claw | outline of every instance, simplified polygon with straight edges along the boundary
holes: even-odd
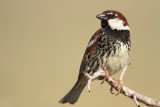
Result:
[[[112,94],[116,94],[114,93],[113,92],[114,87],[112,86],[111,85],[110,92]]]
[[[123,85],[122,81],[118,80],[118,86],[117,84],[118,92],[116,95],[116,97],[119,93],[123,91]]]
[[[103,84],[105,80],[103,79],[101,83],[102,84]]]
[[[102,85],[104,82],[105,81],[109,78],[108,70],[106,70],[105,73],[104,78],[101,83]]]

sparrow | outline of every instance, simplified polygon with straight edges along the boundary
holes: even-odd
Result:
[[[86,86],[88,82],[88,89],[90,92],[90,85],[91,81],[97,79],[101,80],[105,80],[110,76],[118,72],[122,72],[118,81],[118,86],[121,86],[122,89],[123,84],[122,80],[123,76],[129,65],[129,61],[128,61],[130,49],[131,48],[130,35],[130,29],[126,17],[119,12],[114,10],[107,10],[96,16],[101,22],[101,28],[94,33],[89,42],[82,60],[79,72],[78,80],[77,81],[73,87],[59,102],[62,103],[67,103],[74,104],[78,99],[85,86]]]

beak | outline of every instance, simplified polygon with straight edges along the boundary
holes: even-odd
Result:
[[[107,20],[108,18],[106,14],[103,13],[96,16],[96,17],[101,20]]]

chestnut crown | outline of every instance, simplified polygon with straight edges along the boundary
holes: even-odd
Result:
[[[108,26],[109,27],[113,30],[129,30],[129,25],[127,21],[127,20],[124,15],[123,16],[120,12],[113,10],[107,10],[102,13],[96,16],[98,19],[102,20],[102,27],[105,27],[104,25],[106,25],[107,28]],[[103,24],[106,23],[108,24]]]

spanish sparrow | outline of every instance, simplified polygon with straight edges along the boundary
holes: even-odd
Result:
[[[130,42],[130,31],[128,23],[126,19],[120,12],[113,10],[107,10],[102,13],[98,15],[97,14],[97,18],[101,20],[101,28],[95,32],[89,42],[86,50],[81,63],[78,79],[74,86],[59,102],[62,103],[67,103],[74,104],[78,99],[82,91],[88,82],[88,87],[90,92],[90,82],[95,79],[106,79],[114,74],[121,71],[121,75],[118,83],[122,85],[122,80],[124,73],[126,70],[129,64],[128,58],[131,45]],[[105,71],[105,75],[100,76],[98,71],[99,71],[101,70]]]

